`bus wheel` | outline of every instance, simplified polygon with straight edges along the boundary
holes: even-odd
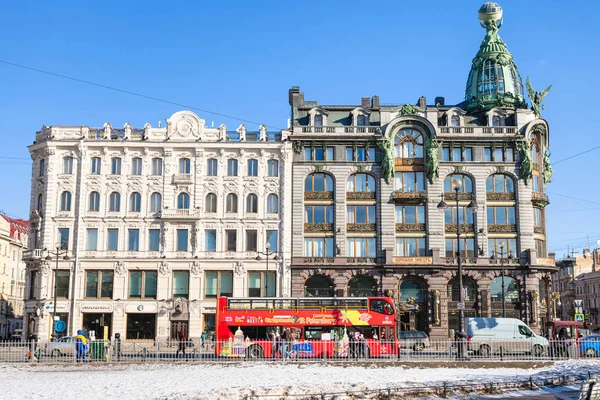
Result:
[[[251,345],[247,350],[247,355],[249,359],[254,359],[263,358],[264,356],[264,351],[262,347],[258,345]]]

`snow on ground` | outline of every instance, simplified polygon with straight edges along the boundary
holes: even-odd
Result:
[[[85,400],[118,398],[122,400],[149,399],[240,399],[253,391],[258,395],[304,394],[328,392],[341,392],[395,387],[423,386],[442,383],[503,381],[532,376],[539,378],[549,377],[557,374],[572,375],[600,374],[600,360],[570,360],[547,367],[527,369],[519,368],[414,368],[402,366],[385,366],[374,363],[369,366],[345,365],[262,363],[208,364],[132,364],[128,365],[102,364],[49,365],[21,364],[0,364],[0,375],[2,379],[1,398]]]

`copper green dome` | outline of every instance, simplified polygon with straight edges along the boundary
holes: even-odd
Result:
[[[486,30],[486,34],[481,44],[477,54],[473,60],[466,87],[465,99],[467,111],[488,110],[495,107],[526,107],[523,91],[523,84],[517,67],[505,44],[499,36],[498,31],[502,24],[502,9],[497,3],[489,2],[480,7],[478,15],[480,23]]]

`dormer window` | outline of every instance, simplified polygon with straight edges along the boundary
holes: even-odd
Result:
[[[365,126],[367,125],[366,120],[367,122],[367,119],[365,115],[358,115],[357,118],[357,126]]]
[[[457,115],[453,115],[451,118],[451,126],[456,127],[460,126],[460,117]]]
[[[323,116],[321,115],[315,115],[314,120],[314,126],[323,126]]]

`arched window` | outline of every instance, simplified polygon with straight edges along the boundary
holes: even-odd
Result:
[[[186,210],[190,208],[190,198],[189,194],[185,193],[181,193],[178,195],[177,202],[177,209],[183,210],[185,209]]]
[[[217,198],[215,194],[213,193],[208,193],[205,199],[205,211],[208,213],[216,213],[217,211]]]
[[[348,286],[348,296],[353,297],[370,297],[377,296],[378,293],[377,288],[377,282],[372,277],[364,275],[359,275],[354,277],[349,281]]]
[[[237,213],[238,209],[238,197],[235,193],[231,193],[227,195],[226,202],[226,212],[233,213]]]
[[[140,212],[141,210],[141,197],[140,193],[137,192],[133,192],[130,196],[130,206],[129,210],[132,212]]]
[[[399,293],[399,298],[401,302],[406,302],[410,300],[408,299],[414,298],[416,303],[420,303],[424,301],[424,290],[422,282],[420,280],[411,278],[401,281]]]
[[[151,195],[150,207],[150,211],[153,212],[160,212],[162,209],[162,197],[160,193],[156,192]]]
[[[457,115],[452,115],[451,120],[451,126],[456,127],[460,126],[460,117]]]
[[[463,287],[465,294],[465,301],[476,301],[477,297],[477,283],[470,277],[463,275]],[[449,301],[460,301],[459,280],[457,276],[450,280],[447,286],[447,291]]]
[[[453,174],[447,176],[444,181],[444,192],[448,193],[450,192],[454,192],[454,181],[458,181],[459,193],[472,193],[473,189],[472,179],[468,176],[463,174]]]
[[[506,303],[510,303],[515,304],[519,302],[520,295],[519,294],[519,287],[517,282],[514,278],[504,275],[504,299]],[[491,283],[490,288],[491,302],[502,302],[502,277],[496,277]]]
[[[376,187],[375,183],[375,179],[370,175],[365,173],[357,173],[350,176],[347,181],[347,192],[375,192]]]
[[[93,211],[95,212],[99,211],[100,201],[100,195],[98,192],[94,191],[90,193],[89,198],[89,211]]]
[[[323,116],[321,115],[315,115],[314,118],[314,126],[323,126]]]
[[[493,116],[492,119],[492,126],[496,127],[501,126],[501,121],[502,121],[500,117],[498,116]]]
[[[258,211],[258,197],[254,194],[249,194],[247,197],[246,208],[246,212],[249,213],[257,213]]]
[[[306,280],[304,285],[305,291],[305,296],[310,297],[333,297],[334,293],[334,286],[333,282],[325,276],[321,275],[314,275]]]
[[[418,131],[411,129],[405,129],[398,131],[395,135],[395,158],[423,158],[423,135]]]
[[[109,211],[112,212],[119,212],[120,210],[120,195],[118,192],[114,192],[110,194],[109,199]]]
[[[66,191],[61,194],[61,195],[60,211],[70,211],[71,209],[71,193],[67,191]]]
[[[486,193],[514,193],[514,182],[510,176],[502,174],[495,174],[488,177],[486,181]]]
[[[305,192],[333,192],[333,180],[331,176],[327,174],[321,173],[311,173],[305,180]]]
[[[270,213],[278,213],[279,205],[278,196],[275,194],[269,194],[267,198],[267,212]]]
[[[43,202],[43,197],[41,193],[38,195],[37,202],[37,206],[36,210],[39,212],[42,212]]]

